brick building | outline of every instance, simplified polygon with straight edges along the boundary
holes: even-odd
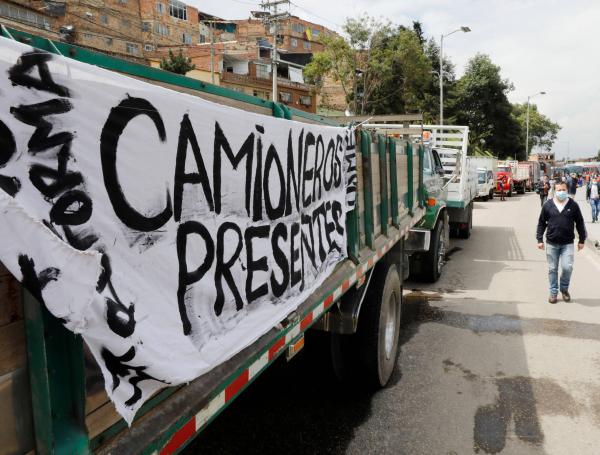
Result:
[[[57,4],[53,9],[47,8],[44,1],[27,0],[17,1],[0,0],[0,21],[6,26],[21,30],[51,39],[59,39],[60,18],[64,15],[64,4]]]
[[[0,0],[0,16],[6,24],[32,33],[66,41],[81,46],[144,63],[149,55],[164,47],[186,47],[199,43],[198,10],[177,0],[87,0],[65,1],[18,0],[11,1]]]
[[[296,53],[311,53],[323,51],[323,45],[319,42],[322,36],[334,34],[334,32],[324,26],[307,21],[295,16],[290,16],[289,20],[283,21],[279,24],[277,47],[285,52]],[[272,34],[268,32],[263,22],[257,19],[235,20],[237,26],[236,35],[237,40],[241,42],[248,41],[254,41],[261,38],[266,38],[272,45],[273,39]]]

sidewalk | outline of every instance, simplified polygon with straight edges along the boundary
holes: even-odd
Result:
[[[584,217],[586,228],[588,235],[588,246],[593,249],[600,253],[600,222],[594,223],[591,222],[591,208],[589,203],[585,199],[586,190],[585,187],[579,188],[576,196],[576,200],[580,206]]]

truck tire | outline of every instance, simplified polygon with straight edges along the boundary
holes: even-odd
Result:
[[[492,190],[494,189],[490,190],[489,199],[492,200],[493,200],[494,196],[494,190]]]
[[[396,364],[398,349],[401,314],[402,291],[401,280],[396,265],[382,261],[371,283],[363,304],[359,318],[357,331],[355,335],[356,348],[354,364],[364,383],[370,389],[378,389],[383,387],[388,383]]]
[[[423,254],[422,259],[422,271],[419,278],[422,281],[433,283],[437,281],[441,275],[442,270],[445,259],[447,249],[445,232],[444,231],[446,227],[442,218],[437,223],[431,234],[431,238],[429,251]]]
[[[468,210],[468,219],[465,227],[460,226],[462,227],[459,228],[458,237],[462,239],[469,239],[471,234],[472,224],[472,217],[473,213],[472,211],[473,207],[470,203]]]

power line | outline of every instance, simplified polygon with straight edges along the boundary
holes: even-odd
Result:
[[[334,25],[340,29],[343,29],[343,26],[324,17],[320,16],[304,7],[290,0],[290,3],[297,8],[312,16],[325,21],[333,25]]]

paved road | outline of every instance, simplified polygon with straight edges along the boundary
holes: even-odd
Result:
[[[468,240],[455,240],[442,280],[430,287],[408,282],[405,291],[400,361],[390,386],[374,395],[364,394],[337,384],[309,350],[287,365],[277,365],[264,375],[197,440],[187,453],[223,453],[444,454],[598,454],[600,443],[600,257],[589,248],[577,254],[571,291],[573,302],[548,305],[545,254],[535,248],[534,232],[540,201],[534,193],[501,201],[475,203],[473,236]]]

